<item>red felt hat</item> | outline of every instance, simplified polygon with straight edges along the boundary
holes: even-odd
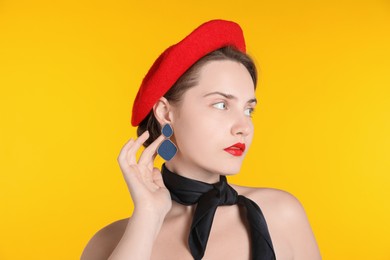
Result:
[[[242,30],[238,24],[234,22],[219,19],[209,21],[201,25],[193,31],[181,41],[165,50],[157,59],[149,70],[143,80],[134,102],[132,113],[132,118],[131,122],[133,126],[138,126],[149,113],[152,109],[154,105],[174,84],[191,66],[204,56],[213,51],[226,46],[232,46],[242,52],[246,52],[245,42]]]

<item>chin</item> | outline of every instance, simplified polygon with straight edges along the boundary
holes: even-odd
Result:
[[[225,176],[235,175],[239,173],[241,169],[242,163],[234,162],[236,163],[227,163],[222,166],[221,166],[219,170],[221,175],[227,175]]]

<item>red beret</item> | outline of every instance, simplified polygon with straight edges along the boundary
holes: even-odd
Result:
[[[133,126],[138,126],[149,113],[152,109],[154,105],[174,84],[189,68],[201,58],[211,52],[226,46],[233,46],[237,49],[245,53],[246,51],[245,42],[242,30],[238,24],[232,21],[218,20],[211,20],[201,25],[193,31],[181,41],[165,50],[157,59],[149,70],[143,80],[134,102],[132,113],[132,118],[131,122]]]

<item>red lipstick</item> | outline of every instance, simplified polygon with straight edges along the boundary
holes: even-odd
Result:
[[[224,149],[227,152],[233,155],[234,156],[240,156],[244,153],[245,149],[245,144],[243,143],[237,143],[233,145]]]

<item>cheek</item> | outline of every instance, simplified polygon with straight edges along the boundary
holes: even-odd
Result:
[[[252,129],[252,133],[247,136],[246,139],[246,140],[248,147],[248,149],[251,144],[253,140],[253,131]]]
[[[184,110],[183,108],[182,112],[184,111],[186,112],[181,114],[176,123],[175,137],[177,144],[185,150],[192,149],[192,147],[198,148],[207,146],[221,136],[221,124],[217,118],[213,118],[209,111],[193,110]]]
[[[250,133],[246,136],[245,141],[247,147],[246,152],[246,153],[248,152],[253,140],[254,134],[254,127],[255,126],[251,125],[251,129]]]

